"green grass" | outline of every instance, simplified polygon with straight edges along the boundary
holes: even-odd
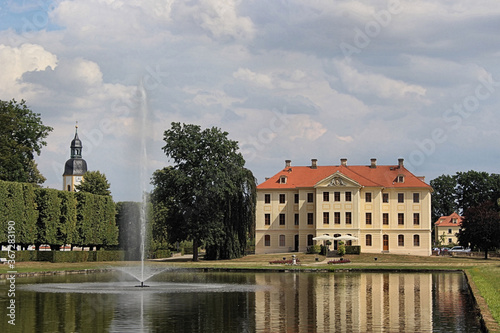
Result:
[[[270,261],[286,258],[290,260],[292,253],[276,254],[252,255],[232,260],[206,261],[193,262],[188,259],[182,258],[172,260],[148,262],[148,265],[156,265],[160,266],[169,265],[187,268],[211,268],[260,270],[264,269],[277,270],[289,270],[324,269],[332,271],[349,269],[356,270],[461,270],[467,271],[473,282],[486,302],[496,326],[490,331],[497,331],[500,321],[500,258],[488,259],[464,257],[452,257],[446,256],[434,257],[409,256],[386,254],[371,254],[349,255],[343,256],[353,261],[349,264],[327,265],[328,260],[325,256],[296,253],[301,265],[296,266],[273,264],[269,264]],[[103,262],[69,263],[31,262],[18,262],[14,270],[18,272],[34,272],[72,270],[94,269],[112,266],[138,265],[134,262]],[[6,265],[0,265],[0,273],[6,273],[10,268]],[[481,309],[483,313],[488,310]]]

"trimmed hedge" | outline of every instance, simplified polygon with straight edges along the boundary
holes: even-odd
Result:
[[[361,246],[357,245],[353,246],[345,246],[345,254],[354,254],[359,255],[361,252]]]
[[[124,251],[107,251],[101,250],[99,251],[15,251],[16,258],[15,259],[16,262],[33,261],[46,261],[55,263],[74,262],[84,262],[107,261],[122,261],[124,257]],[[7,257],[8,251],[0,251],[0,257],[5,258]]]
[[[150,253],[150,257],[151,259],[168,258],[172,256],[171,251],[167,249],[168,250],[157,250],[153,252]]]

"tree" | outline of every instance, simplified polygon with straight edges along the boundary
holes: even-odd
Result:
[[[171,128],[163,133],[166,144],[162,150],[173,160],[174,166],[157,170],[153,176],[152,183],[155,187],[152,194],[155,219],[161,219],[167,231],[168,240],[172,243],[185,240],[193,240],[193,261],[198,261],[198,249],[203,243],[207,249],[207,257],[211,259],[231,258],[243,255],[249,233],[254,229],[255,179],[250,171],[244,167],[245,162],[238,150],[238,142],[227,139],[228,133],[214,127],[203,130],[196,125],[172,123]]]
[[[470,245],[472,247],[476,247],[485,252],[485,259],[487,259],[488,251],[493,250],[500,247],[500,217],[497,206],[490,201],[471,207],[466,211],[458,236],[459,243],[464,246]]]
[[[19,103],[13,99],[10,102],[0,101],[0,143],[0,180],[41,184],[46,180],[39,171],[34,159],[34,154],[40,155],[42,146],[48,144],[44,140],[52,129],[51,127],[43,125],[39,114],[32,112],[26,105],[24,99]]]
[[[434,222],[438,220],[441,216],[447,216],[458,210],[458,207],[456,201],[456,190],[457,182],[455,177],[447,175],[442,175],[430,181],[430,184],[434,191],[431,197],[432,217]]]
[[[86,192],[98,195],[103,195],[108,196],[112,194],[109,189],[110,185],[107,180],[106,176],[98,171],[87,171],[83,176],[83,180],[80,184],[75,186],[75,189],[82,192]]]

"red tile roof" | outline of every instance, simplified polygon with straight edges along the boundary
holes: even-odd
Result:
[[[439,220],[435,222],[436,227],[437,226],[443,227],[460,226],[463,219],[463,217],[458,215],[455,211],[454,213],[448,216],[443,216],[438,219]],[[457,223],[453,223],[452,221],[454,218],[457,219]]]
[[[310,187],[314,187],[317,183],[331,175],[338,172],[365,187],[407,188],[412,187],[426,188],[431,189],[431,187],[418,177],[409,172],[404,166],[400,168],[396,165],[378,166],[375,167],[354,165],[352,166],[338,165],[340,166],[317,166],[315,169],[310,166],[293,166],[287,167],[279,172],[275,175],[259,185],[257,189],[280,189]],[[400,183],[396,182],[397,175],[404,175],[404,182]],[[287,176],[286,185],[279,182],[281,176]]]

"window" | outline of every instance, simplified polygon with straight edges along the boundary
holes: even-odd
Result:
[[[404,193],[398,193],[398,203],[404,203]]]
[[[352,198],[352,196],[351,192],[345,192],[345,200],[346,202],[350,202]]]
[[[345,223],[348,224],[352,224],[352,213],[350,212],[346,212],[345,215]]]
[[[452,229],[448,229],[448,234],[452,234]]]
[[[265,204],[270,204],[271,200],[271,195],[269,194],[265,194]]]
[[[285,214],[279,214],[279,225],[285,225]]]
[[[271,218],[270,214],[265,214],[265,225],[270,225]]]
[[[294,194],[294,203],[297,204],[299,203],[299,194]]]
[[[413,193],[413,203],[418,203],[420,202],[420,198],[419,193]]]
[[[387,213],[383,213],[383,225],[389,225],[389,214]]]
[[[420,223],[420,217],[419,213],[414,213],[413,216],[413,224],[415,225],[419,225]]]
[[[340,200],[340,192],[334,192],[334,201],[339,202]]]
[[[365,220],[367,225],[371,225],[372,223],[372,213],[368,212],[367,214],[366,212],[366,218]]]
[[[420,239],[419,235],[414,235],[413,238],[413,245],[416,247],[420,246]]]
[[[286,241],[285,235],[280,235],[279,238],[279,246],[281,247],[285,247],[285,239]]]
[[[270,235],[265,235],[264,238],[265,246],[270,246],[271,244]]]
[[[457,224],[457,219],[455,218],[453,218],[452,221],[453,224]]]
[[[286,195],[284,194],[279,194],[279,202],[280,204],[284,204],[286,201]]]
[[[307,218],[307,224],[309,225],[313,225],[314,217],[313,213],[308,213]]]
[[[404,175],[398,175],[396,179],[396,182],[399,183],[404,183]]]
[[[404,213],[398,213],[398,225],[404,225]]]
[[[299,223],[299,214],[295,214],[294,217],[294,225],[297,225],[298,227]]]
[[[313,244],[313,237],[314,237],[312,234],[308,234],[307,237],[307,246],[312,246]]]
[[[329,224],[329,212],[323,212],[323,223],[325,224]]]
[[[280,178],[279,182],[282,184],[286,184],[287,182],[287,177],[285,176],[280,176]]]
[[[389,194],[387,193],[383,193],[382,196],[383,203],[388,203],[389,201]]]
[[[368,193],[370,192],[366,193],[365,194],[365,201],[367,202],[371,202],[372,200],[372,193]]]
[[[307,202],[311,203],[314,202],[314,193],[307,193]]]
[[[366,246],[372,246],[372,235],[368,234],[367,236],[366,234]]]
[[[404,235],[398,235],[398,246],[404,246]]]
[[[334,215],[334,220],[335,224],[340,224],[340,212],[335,212]]]
[[[329,192],[323,192],[323,201],[328,202],[329,200]]]
[[[448,238],[448,243],[451,244],[452,243],[452,239],[450,238]]]

